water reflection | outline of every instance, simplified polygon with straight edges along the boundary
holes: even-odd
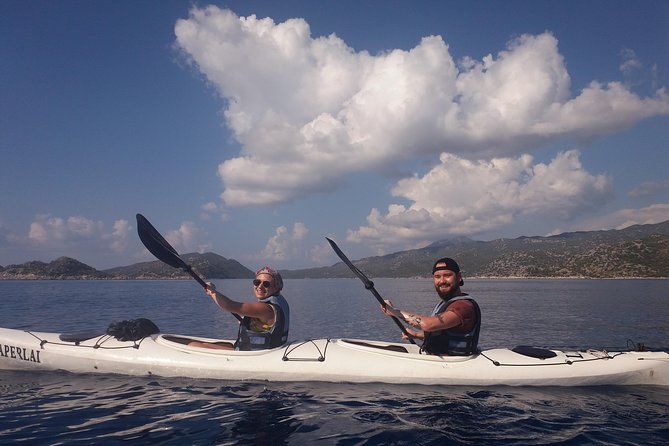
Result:
[[[230,382],[132,378],[122,377],[0,372],[0,443],[7,444],[20,440],[43,444],[103,442],[107,444],[285,444],[557,444],[661,444],[669,430],[669,388],[506,388],[437,387],[375,384]]]
[[[664,444],[669,435],[669,388],[485,388],[299,383],[234,382],[15,372],[0,372],[0,444],[61,444],[90,443],[148,445],[249,444],[424,444]],[[481,341],[485,348],[522,344],[588,347],[617,346],[624,349],[628,337],[656,348],[669,346],[669,321],[668,281],[466,281],[466,289],[479,301],[484,313]],[[93,327],[105,328],[111,321],[141,317],[151,318],[163,331],[215,337],[235,337],[237,323],[226,313],[213,310],[211,302],[192,281],[118,282],[0,282],[3,310],[0,314],[0,326],[48,331],[79,331]],[[285,281],[293,317],[292,338],[346,337],[399,340],[399,330],[379,313],[377,301],[355,279]],[[429,281],[421,279],[374,279],[379,292],[403,307],[429,312],[436,297]],[[248,289],[248,280],[216,283],[233,296],[244,296]]]
[[[626,348],[628,338],[655,348],[669,347],[669,300],[669,280],[466,280],[465,290],[478,300],[483,312],[481,343],[483,348],[506,347],[522,344],[557,347],[581,348],[585,347],[615,349]],[[0,326],[45,331],[77,331],[106,328],[112,321],[145,317],[155,322],[163,332],[227,338],[235,338],[237,331],[237,321],[227,313],[217,310],[193,280],[173,281],[0,281],[0,295],[3,299],[3,311],[0,315]],[[380,313],[378,303],[357,279],[292,280],[286,280],[285,293],[291,305],[291,339],[297,340],[330,337],[353,337],[365,339],[400,340],[400,333],[396,326]],[[430,279],[384,279],[373,280],[382,296],[393,300],[399,307],[429,313],[435,304],[435,294]],[[252,298],[247,280],[214,280],[218,287],[232,296]]]
[[[262,445],[271,444],[277,445],[288,444],[288,440],[295,431],[302,427],[302,422],[296,418],[292,409],[305,395],[293,395],[274,390],[265,389],[256,396],[247,400],[239,406],[234,420],[226,420],[221,424],[231,432],[222,432],[217,439],[221,441],[227,439],[231,436],[241,443]]]

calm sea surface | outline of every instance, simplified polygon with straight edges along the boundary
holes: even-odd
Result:
[[[0,372],[0,444],[143,444],[206,445],[210,444],[467,445],[489,444],[522,445],[547,444],[664,445],[669,437],[669,388],[653,387],[523,388],[499,387],[440,387],[374,384],[244,382],[13,372]],[[463,288],[479,301],[483,314],[481,348],[510,347],[521,344],[552,347],[624,349],[632,342],[641,342],[653,349],[669,350],[669,280],[468,280]],[[0,281],[0,327],[62,332],[104,329],[113,321],[145,317],[155,322],[163,332],[230,338],[236,337],[236,320],[216,307],[193,281]],[[325,280],[286,280],[284,294],[291,305],[291,339],[351,337],[365,339],[400,340],[398,328],[378,311],[378,303],[357,279],[329,279]],[[377,279],[375,288],[401,308],[429,313],[437,300],[430,279]],[[218,280],[216,288],[238,300],[253,299],[249,280]]]

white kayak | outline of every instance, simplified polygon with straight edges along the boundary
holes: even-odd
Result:
[[[0,328],[0,370],[61,370],[77,373],[98,373],[143,376],[183,377],[231,380],[314,381],[368,383],[377,382],[403,384],[491,386],[495,385],[526,386],[657,385],[669,385],[669,354],[665,352],[634,351],[612,352],[601,350],[563,351],[539,348],[491,349],[466,357],[427,355],[420,352],[417,345],[350,339],[320,339],[290,342],[280,348],[258,351],[215,350],[185,345],[186,340],[221,342],[216,339],[165,334],[155,334],[136,341],[121,341],[107,334],[87,335],[70,335]]]

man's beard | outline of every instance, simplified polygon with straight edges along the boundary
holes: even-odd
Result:
[[[435,286],[435,288],[439,296],[442,300],[447,300],[455,296],[456,292],[457,294],[458,287],[454,286],[450,286],[447,290],[443,290],[439,287]]]

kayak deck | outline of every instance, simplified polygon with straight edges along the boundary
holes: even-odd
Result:
[[[609,352],[601,350],[566,351],[534,348],[498,349],[485,350],[471,356],[443,356],[422,354],[417,345],[354,339],[319,339],[291,342],[279,348],[257,351],[242,351],[211,349],[188,345],[189,340],[232,343],[232,341],[170,334],[155,334],[136,341],[120,341],[106,334],[91,334],[67,335],[0,328],[0,369],[29,370],[64,370],[76,373],[110,373],[141,376],[182,377],[237,380],[360,382],[380,382],[400,384],[453,385],[573,386],[592,385],[669,385],[669,355],[665,352]]]

